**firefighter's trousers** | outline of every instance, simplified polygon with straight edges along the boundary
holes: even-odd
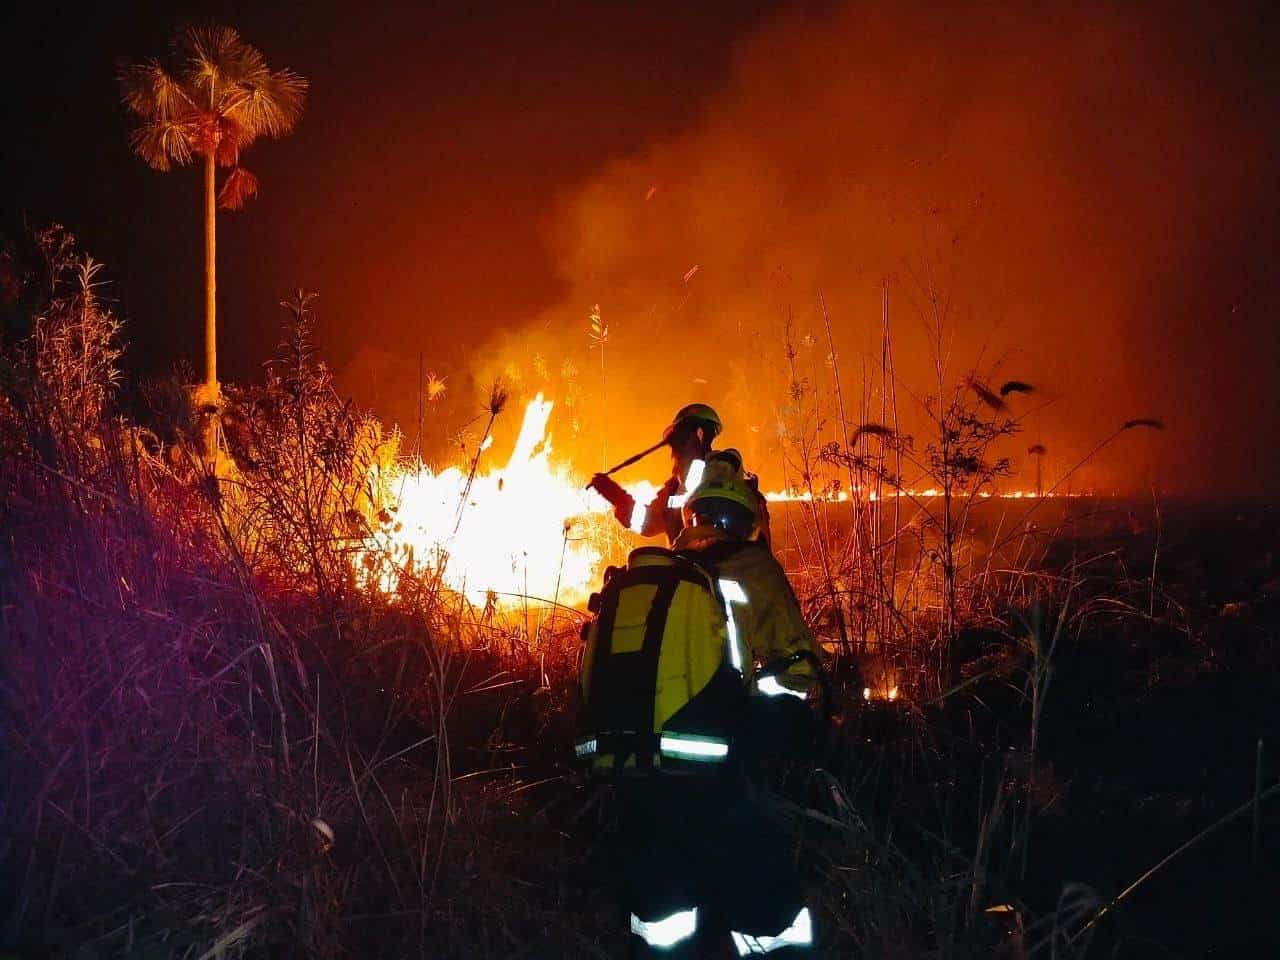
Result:
[[[787,831],[768,810],[763,795],[743,777],[726,773],[708,777],[657,776],[620,785],[620,830],[615,849],[623,902],[632,934],[633,956],[675,958],[698,957],[741,957],[766,954],[781,958],[810,955],[813,937],[812,917],[804,902],[802,880]]]

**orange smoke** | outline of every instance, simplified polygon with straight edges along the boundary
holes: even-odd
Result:
[[[790,401],[783,323],[795,323],[795,379],[823,398],[832,397],[832,353],[841,365],[851,423],[881,409],[882,395],[864,374],[879,374],[883,282],[887,287],[903,434],[929,436],[918,402],[936,389],[935,358],[947,362],[946,381],[960,381],[974,364],[1004,363],[1001,374],[1035,383],[1024,440],[1005,451],[1032,487],[1028,443],[1044,442],[1046,479],[1054,479],[1130,416],[1159,416],[1170,422],[1169,434],[1132,434],[1089,463],[1074,481],[1076,488],[1137,490],[1202,485],[1208,458],[1233,488],[1248,488],[1260,474],[1248,437],[1265,435],[1278,407],[1257,389],[1265,381],[1250,332],[1264,329],[1265,303],[1239,303],[1237,268],[1222,269],[1222,253],[1237,236],[1262,236],[1255,200],[1275,209],[1273,126],[1259,98],[1210,68],[1203,44],[1225,44],[1213,16],[1165,17],[1126,9],[1057,11],[1016,7],[894,8],[852,5],[826,16],[776,18],[740,46],[731,80],[706,98],[696,127],[613,161],[555,205],[544,234],[566,294],[522,329],[503,328],[480,356],[481,380],[534,356],[573,357],[593,407],[579,417],[584,449],[634,449],[683,402],[706,399],[726,416],[727,438],[772,488],[786,484],[778,426]],[[585,333],[589,312],[608,321],[608,407],[599,402],[606,377]],[[821,441],[839,439],[834,403],[823,403]],[[830,343],[819,293],[829,310]]]

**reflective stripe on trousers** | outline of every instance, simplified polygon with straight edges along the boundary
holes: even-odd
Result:
[[[787,695],[807,700],[807,695],[804,691],[794,690],[783,686],[776,677],[771,675],[760,679],[757,683],[757,691],[762,695],[768,697]]]
[[[775,936],[753,936],[733,931],[731,936],[739,958],[754,954],[765,954],[786,947],[806,947],[813,944],[812,920],[809,909],[805,906],[797,915],[789,927]]]
[[[650,947],[660,948],[669,948],[693,936],[697,929],[697,908],[678,911],[658,920],[652,921],[643,921],[633,913],[630,920],[631,932],[641,937]]]

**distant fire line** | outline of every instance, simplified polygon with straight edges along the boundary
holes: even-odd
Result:
[[[807,492],[767,491],[764,496],[768,502],[847,502],[851,499],[847,491],[842,490],[832,494],[820,493],[815,496]],[[1042,494],[1025,490],[992,491],[984,490],[976,494],[979,499],[1062,499],[1083,496],[1076,492],[1046,491]],[[938,499],[945,495],[941,489],[933,488],[915,490],[909,489],[891,489],[881,496],[874,491],[867,491],[864,499],[871,501],[898,497],[922,499]],[[961,490],[952,495],[962,499],[968,493]]]

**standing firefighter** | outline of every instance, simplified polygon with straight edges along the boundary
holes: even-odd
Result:
[[[610,503],[619,522],[638,535],[649,537],[665,534],[669,544],[674,543],[684,526],[683,509],[689,491],[698,486],[712,451],[712,442],[724,430],[720,417],[711,406],[703,403],[693,403],[681,408],[665,430],[660,443],[604,473],[596,474],[589,485]],[[670,446],[672,465],[671,475],[648,505],[638,503],[609,475],[663,446]],[[757,501],[759,537],[767,542],[769,538],[768,516],[764,498],[755,490],[754,481],[749,481]],[[736,458],[741,467],[741,455],[731,451]]]
[[[808,955],[813,941],[812,921],[787,833],[770,813],[764,793],[748,774],[756,765],[754,737],[771,723],[799,731],[793,713],[807,714],[805,700],[819,668],[813,641],[780,566],[757,536],[756,498],[733,456],[711,455],[703,479],[684,504],[686,524],[677,552],[649,546],[633,551],[625,568],[611,571],[591,606],[594,618],[584,632],[580,729],[574,752],[591,775],[617,783],[621,810],[615,855],[635,956],[695,957],[722,953]]]

